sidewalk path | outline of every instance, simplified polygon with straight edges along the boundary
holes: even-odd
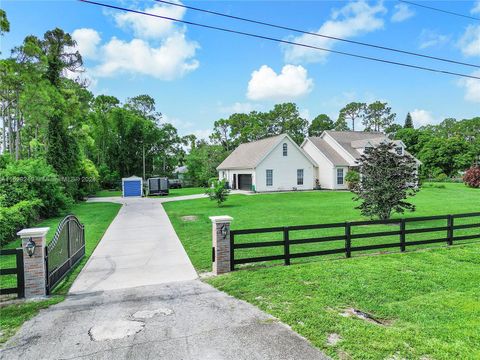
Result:
[[[83,359],[108,359],[223,360],[298,360],[325,360],[326,356],[285,325],[251,305],[227,295],[199,280],[163,208],[159,199],[117,199],[124,205],[73,285],[65,301],[41,311],[37,316],[26,322],[15,336],[8,341],[0,352],[0,359],[10,360]]]

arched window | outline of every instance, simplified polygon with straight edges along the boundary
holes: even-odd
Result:
[[[288,147],[287,143],[284,143],[283,146],[283,156],[287,156],[288,151]]]

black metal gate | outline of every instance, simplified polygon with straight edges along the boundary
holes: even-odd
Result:
[[[52,240],[46,249],[46,260],[47,277],[46,281],[47,285],[47,294],[49,294],[53,289],[68,273],[82,258],[85,254],[85,234],[84,227],[74,215],[67,215],[60,223]]]

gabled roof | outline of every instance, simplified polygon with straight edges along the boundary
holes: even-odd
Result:
[[[327,141],[320,137],[309,137],[308,140],[310,140],[333,165],[348,166],[349,166],[349,163],[343,157],[339,155],[337,151],[330,146],[327,142]]]
[[[330,136],[341,146],[353,157],[357,159],[362,155],[353,145],[360,147],[360,143],[365,143],[368,141],[375,146],[379,144],[382,140],[386,140],[388,139],[386,135],[380,132],[351,131],[329,131],[331,130],[323,132]],[[352,142],[354,143],[352,146]]]
[[[358,160],[362,153],[360,151],[369,146],[375,147],[384,142],[392,142],[397,145],[401,145],[405,147],[404,143],[400,140],[390,140],[385,134],[378,132],[350,131],[324,131],[320,137],[310,137],[308,138],[333,165],[338,166],[349,166],[350,164],[348,160],[343,156],[325,140],[325,135],[329,136],[349,154],[354,160]],[[416,158],[412,156],[418,163],[420,163]],[[407,154],[411,155],[405,150]]]
[[[317,165],[303,150],[299,148],[295,142],[286,134],[283,134],[271,137],[252,142],[239,145],[217,168],[217,170],[226,169],[255,169],[261,161],[284,139],[288,138],[295,147],[315,166]]]
[[[254,169],[260,161],[270,152],[273,147],[281,141],[285,136],[284,134],[272,137],[271,137],[248,143],[240,144],[216,169]]]

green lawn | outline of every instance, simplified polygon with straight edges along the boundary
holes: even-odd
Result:
[[[208,280],[211,284],[237,297],[250,302],[277,317],[334,358],[375,359],[476,359],[480,357],[480,286],[480,241],[466,241],[462,244],[447,248],[444,244],[429,245],[430,249],[398,253],[364,256],[354,253],[351,259],[323,257],[309,258],[310,262],[302,263],[296,259],[291,266],[264,266],[260,264]],[[232,229],[267,227],[351,221],[363,219],[352,200],[352,193],[320,191],[249,196],[235,195],[230,197],[225,205],[219,208],[207,199],[165,203],[164,206],[185,248],[198,271],[211,270],[211,224],[208,217],[214,215],[231,215],[234,219]],[[417,212],[403,215],[409,217],[480,211],[480,190],[466,187],[462,184],[426,184],[412,201],[417,205]],[[368,313],[384,324],[375,324],[353,317],[339,315],[349,308],[353,308]],[[371,244],[375,242],[398,242],[398,235],[390,239],[384,238],[355,240],[355,245]],[[335,345],[326,345],[326,338],[333,333],[339,334],[342,340]],[[308,250],[299,245],[298,251],[311,251],[325,248],[326,244],[309,244]],[[416,234],[414,239],[446,236],[444,232],[436,234]],[[418,227],[444,226],[442,222],[411,225]],[[479,233],[478,229],[456,231],[456,235]],[[267,248],[254,249],[255,254],[271,254]],[[276,240],[272,234],[255,237],[265,240]],[[183,221],[182,216],[197,216],[197,221]],[[376,226],[374,231],[389,230],[387,226]],[[297,237],[311,237],[312,233],[306,232]],[[324,232],[315,236],[331,235],[333,232]],[[479,223],[479,217],[468,221]],[[359,228],[359,232],[372,230]]]
[[[0,343],[4,342],[15,333],[16,329],[25,321],[37,314],[39,310],[61,301],[78,274],[85,264],[100,240],[109,225],[118,212],[121,206],[120,204],[106,203],[80,203],[73,205],[69,212],[77,216],[85,226],[86,244],[86,255],[69,275],[65,277],[61,284],[55,288],[52,298],[44,301],[21,303],[14,305],[0,306],[0,324],[1,330],[0,339]],[[47,241],[51,240],[54,234],[58,224],[65,216],[61,216],[42,221],[36,225],[40,227],[47,226],[51,228],[47,236]],[[7,268],[15,266],[15,256],[2,256],[0,259],[0,268]],[[16,276],[0,276],[1,283],[0,287],[4,288],[16,285]],[[8,244],[5,248],[15,248],[20,246],[20,239]]]
[[[352,194],[348,192],[317,191],[315,192],[298,192],[271,194],[262,194],[249,196],[241,195],[231,195],[225,204],[220,207],[208,199],[201,199],[178,202],[165,203],[164,206],[177,233],[197,270],[204,271],[211,269],[211,223],[208,216],[217,215],[229,215],[233,217],[232,229],[254,228],[329,223],[359,220],[364,220],[352,199]],[[404,214],[405,217],[436,215],[480,211],[480,190],[468,188],[461,184],[427,184],[411,201],[417,205],[417,212]],[[291,252],[297,252],[321,250],[343,246],[343,241],[323,243],[298,245]],[[340,235],[341,229],[327,229],[329,230],[304,231],[291,234],[291,239],[323,236]],[[282,250],[281,246],[274,248],[266,248],[248,249],[235,252],[242,257],[279,254]],[[258,235],[242,235],[237,241],[257,241],[280,240],[282,233]],[[352,246],[358,246],[379,243],[398,242],[398,236],[352,241]],[[355,228],[356,233],[375,231],[397,230],[397,227],[385,226]],[[445,237],[445,233],[435,233],[410,235],[406,240]],[[444,226],[443,221],[421,223],[411,223],[410,228],[421,227]],[[457,224],[479,221],[478,219],[458,219]],[[471,234],[474,229],[456,231],[456,235]],[[196,216],[197,221],[184,221],[182,217],[191,215]]]
[[[480,243],[468,245],[406,253],[359,257],[343,260],[327,260],[286,267],[282,266],[251,270],[236,271],[230,274],[210,279],[210,283],[221,290],[255,305],[286,323],[332,357],[346,359],[480,359]],[[354,308],[365,312],[382,321],[384,325],[373,324],[360,319],[340,315],[348,308]],[[335,346],[326,345],[327,336],[333,333],[340,335],[342,340]]]
[[[122,195],[122,191],[120,190],[99,190],[101,191],[97,191],[94,196],[97,197],[121,197]]]
[[[205,192],[205,188],[197,187],[193,187],[195,188],[186,188],[174,189],[170,189],[168,196],[169,197],[180,196],[198,194],[202,194]],[[95,197],[121,197],[122,195],[122,191],[110,190],[99,190],[95,195]]]

